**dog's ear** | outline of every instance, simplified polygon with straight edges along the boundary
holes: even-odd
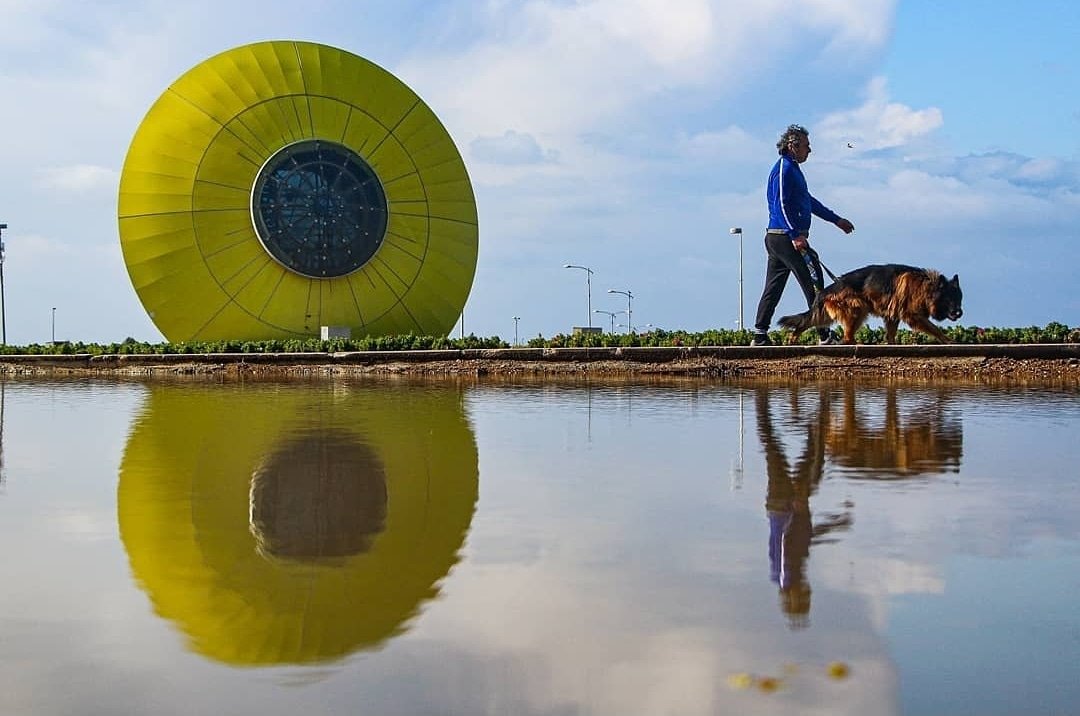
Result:
[[[951,283],[958,287],[959,287],[959,281],[958,274],[954,274],[950,282]]]

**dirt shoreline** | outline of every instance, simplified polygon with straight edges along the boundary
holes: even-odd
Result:
[[[654,377],[723,378],[787,378],[797,380],[866,378],[881,379],[944,379],[1037,381],[1080,386],[1080,344],[1051,344],[1043,345],[969,346],[868,346],[751,348],[747,347],[580,349],[483,349],[460,351],[418,351],[328,354],[242,354],[79,356],[0,356],[0,378],[129,377],[211,376],[219,378],[275,379],[363,376],[412,376],[429,378],[461,376],[511,378],[650,378]]]

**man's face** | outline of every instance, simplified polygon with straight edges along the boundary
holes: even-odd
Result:
[[[801,164],[806,161],[811,151],[810,143],[807,136],[797,134],[789,143],[789,151],[796,162]]]

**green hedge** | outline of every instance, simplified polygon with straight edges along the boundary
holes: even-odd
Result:
[[[483,338],[472,335],[461,338],[404,335],[398,336],[324,340],[316,339],[290,339],[259,341],[223,341],[180,343],[148,343],[129,338],[119,343],[62,342],[55,344],[31,344],[26,346],[0,345],[0,353],[7,355],[43,354],[80,354],[101,355],[124,354],[154,355],[171,354],[316,352],[382,351],[494,348],[510,348],[509,344],[497,336]],[[557,334],[549,338],[538,336],[528,341],[527,346],[532,348],[653,346],[658,347],[689,346],[730,346],[749,345],[753,333],[746,330],[708,330],[703,332],[669,331],[656,329],[642,334]],[[1044,327],[1010,328],[986,328],[975,326],[951,326],[942,328],[954,343],[974,344],[1080,343],[1080,327],[1074,328],[1052,321]],[[863,344],[884,344],[884,329],[864,326],[857,332],[857,342]],[[900,344],[925,344],[934,342],[931,337],[902,328],[897,337]],[[774,343],[781,345],[787,342],[788,334],[775,330],[771,335]],[[817,343],[817,337],[812,331],[805,333],[800,342],[804,344]]]

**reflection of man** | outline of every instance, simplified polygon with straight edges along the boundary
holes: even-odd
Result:
[[[805,563],[808,557],[811,543],[815,538],[835,529],[844,529],[851,523],[848,514],[833,517],[816,527],[812,523],[809,499],[821,480],[824,463],[824,428],[828,421],[828,394],[821,393],[818,413],[806,422],[804,447],[794,467],[790,465],[783,445],[775,430],[771,414],[768,388],[759,388],[756,395],[756,409],[758,430],[765,454],[768,482],[765,505],[770,527],[769,543],[770,579],[779,586],[780,605],[792,628],[803,628],[808,625],[811,602],[811,589],[805,574]],[[797,417],[799,413],[798,393],[792,388],[790,413]]]

